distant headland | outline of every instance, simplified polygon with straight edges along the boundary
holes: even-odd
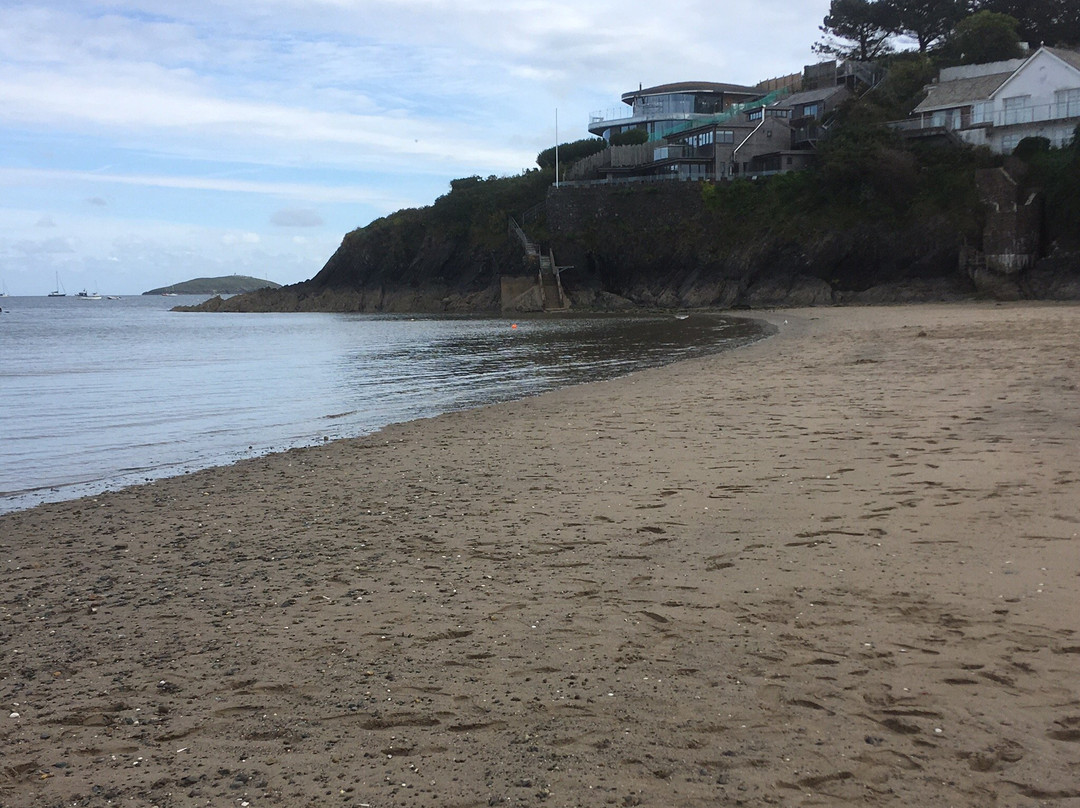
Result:
[[[230,276],[198,278],[175,284],[146,291],[144,295],[198,294],[219,295],[229,295],[246,293],[268,288],[280,288],[280,284],[268,280],[242,275],[228,275]]]

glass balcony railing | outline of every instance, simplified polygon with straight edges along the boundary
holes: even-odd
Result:
[[[985,109],[978,106],[942,112],[928,113],[900,121],[890,122],[889,126],[900,131],[908,131],[935,128],[942,128],[956,130],[980,127],[996,127],[1028,124],[1080,118],[1080,100],[1070,99],[1049,104],[1020,106],[1007,109]]]
[[[612,108],[605,110],[600,110],[590,113],[589,122],[590,126],[601,123],[617,121],[634,117],[633,113],[628,111],[626,107],[620,108]]]

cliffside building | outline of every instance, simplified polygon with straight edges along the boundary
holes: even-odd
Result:
[[[631,108],[629,114],[623,109],[594,112],[590,117],[588,131],[609,141],[614,134],[635,129],[644,129],[652,140],[661,139],[672,127],[698,122],[728,111],[737,105],[756,100],[766,95],[765,91],[755,88],[732,84],[708,82],[678,82],[624,93],[620,100]]]
[[[588,131],[610,141],[615,134],[636,129],[646,130],[649,140],[641,145],[614,146],[572,165],[563,180],[569,181],[713,180],[778,173],[806,168],[811,162],[818,141],[823,132],[822,123],[842,101],[851,96],[853,88],[863,81],[842,63],[830,62],[805,68],[804,73],[774,79],[755,87],[716,83],[688,82],[662,85],[623,94],[622,101],[631,107],[631,115],[618,112],[592,114]],[[870,66],[862,65],[871,78],[879,77]],[[808,89],[791,93],[799,83]]]
[[[652,135],[648,143],[631,146],[615,146],[574,164],[565,178],[570,181],[619,181],[673,179],[692,180],[713,180],[778,173],[806,168],[812,160],[822,120],[851,93],[844,84],[833,84],[812,90],[790,94],[786,88],[729,106],[724,111],[679,121],[667,119],[659,137]]]
[[[1054,147],[1068,144],[1080,120],[1080,52],[1043,46],[1026,58],[943,69],[936,82],[927,88],[927,97],[915,108],[909,120],[893,123],[894,127],[910,137],[946,136],[976,146],[986,146],[996,153],[1010,154],[1024,137],[1046,137]]]
[[[833,84],[806,91],[795,93],[777,101],[764,110],[763,114],[777,114],[787,119],[791,127],[792,148],[798,150],[814,149],[824,133],[822,121],[828,118],[841,103],[852,96],[852,92],[846,84]],[[756,113],[751,113],[750,120],[756,119]]]

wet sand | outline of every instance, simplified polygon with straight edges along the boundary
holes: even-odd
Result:
[[[511,403],[392,427],[373,436],[262,458],[102,496],[0,516],[0,709],[0,806],[351,806],[1080,805],[1080,306],[966,305],[801,310],[769,313],[780,334],[746,349]]]

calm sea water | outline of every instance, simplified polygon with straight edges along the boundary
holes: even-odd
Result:
[[[388,424],[530,395],[549,389],[603,378],[744,344],[762,335],[755,324],[710,315],[517,319],[459,318],[327,314],[203,314],[170,312],[169,308],[203,298],[131,297],[119,300],[19,297],[0,301],[0,512],[83,495],[329,439],[367,434]]]

